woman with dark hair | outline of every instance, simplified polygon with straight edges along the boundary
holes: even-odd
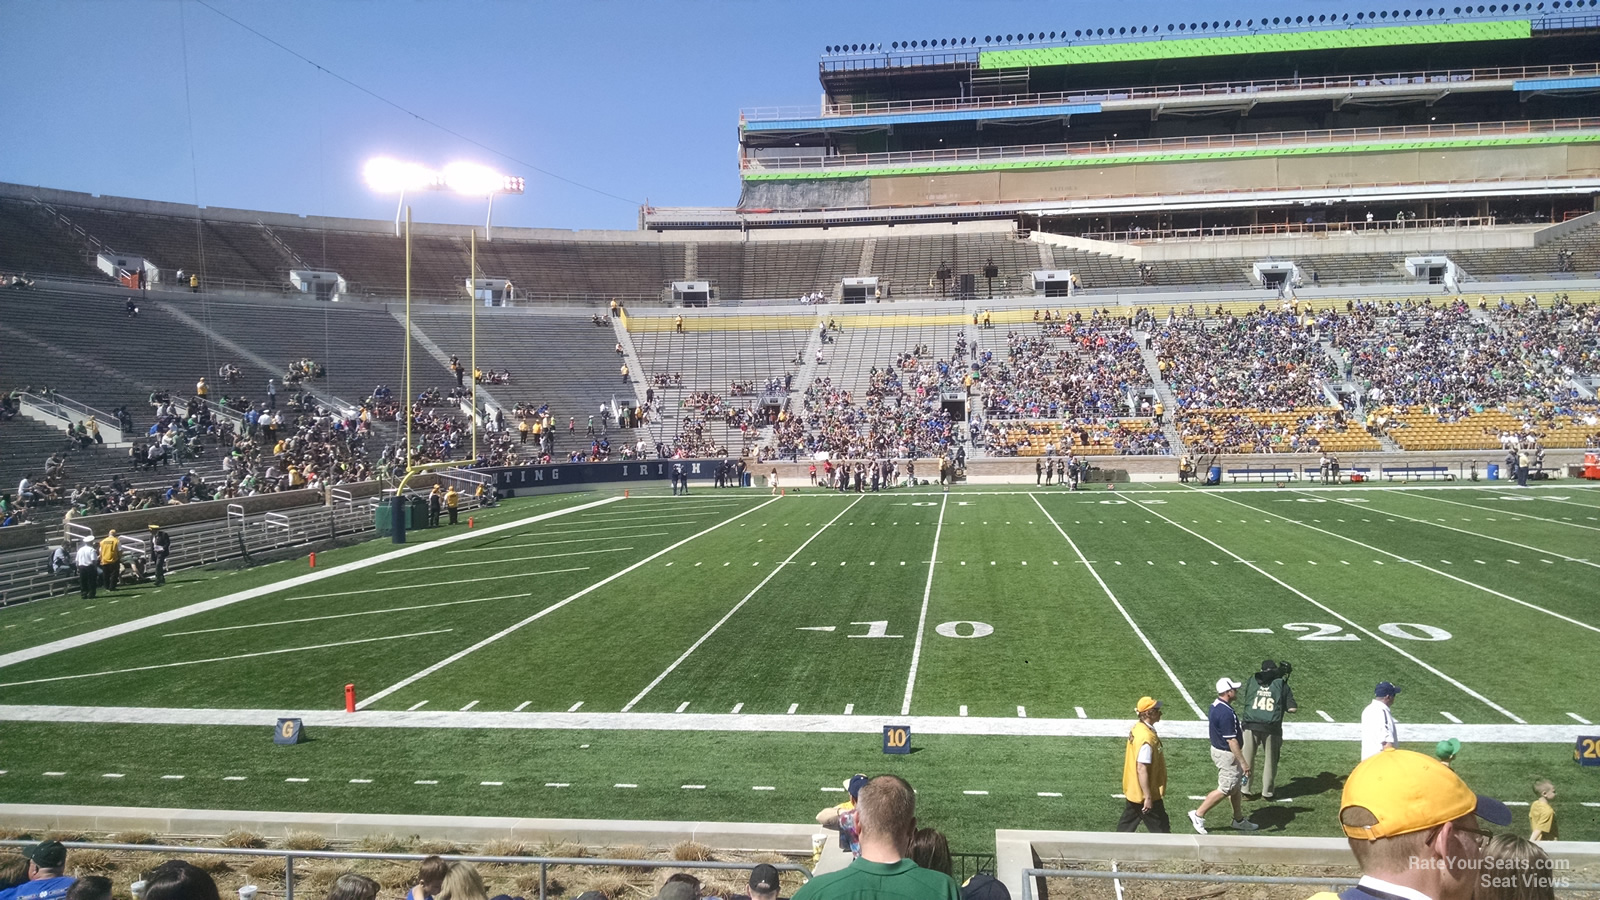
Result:
[[[110,879],[102,876],[89,875],[78,877],[73,883],[66,895],[66,900],[112,900],[112,883]]]
[[[919,828],[913,835],[909,850],[909,856],[919,867],[941,872],[953,876],[953,863],[946,836],[937,830],[930,828]]]
[[[376,900],[379,889],[378,883],[371,878],[352,872],[348,872],[339,876],[333,883],[325,900]]]
[[[181,860],[168,860],[147,875],[143,900],[220,900],[217,886],[209,873]]]

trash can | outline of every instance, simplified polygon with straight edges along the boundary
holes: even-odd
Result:
[[[375,528],[378,535],[386,534],[392,532],[392,512],[390,506],[387,502],[381,502],[375,508]]]
[[[1222,475],[1222,468],[1219,466],[1211,466],[1208,470],[1208,474],[1206,484],[1211,485],[1219,485]]]
[[[428,517],[428,500],[423,497],[413,497],[408,507],[409,519],[407,525],[408,529],[417,529],[429,527]]]
[[[1488,480],[1499,480],[1500,465],[1492,463],[1487,465],[1487,476]]]

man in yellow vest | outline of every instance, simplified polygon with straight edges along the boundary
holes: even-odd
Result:
[[[100,543],[99,548],[100,563],[103,583],[108,590],[116,590],[119,580],[120,558],[120,544],[116,530],[112,529]]]
[[[453,525],[457,524],[458,506],[460,498],[460,494],[456,487],[452,484],[444,496],[444,502],[448,512],[449,525]]]
[[[1167,776],[1163,748],[1153,726],[1162,719],[1162,702],[1147,696],[1141,698],[1136,705],[1138,720],[1132,727],[1126,744],[1123,774],[1123,793],[1125,797],[1125,807],[1116,829],[1120,832],[1134,832],[1141,821],[1151,833],[1171,833],[1170,822],[1164,804]]]

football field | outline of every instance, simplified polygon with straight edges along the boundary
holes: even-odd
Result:
[[[1268,658],[1291,661],[1299,712],[1288,719],[1305,756],[1341,776],[1355,762],[1354,725],[1380,679],[1403,688],[1394,708],[1406,744],[1455,736],[1512,775],[1518,762],[1573,778],[1572,739],[1600,717],[1600,552],[1600,492],[1581,483],[1520,489],[1472,485],[1194,489],[1170,484],[1075,492],[1026,485],[840,494],[823,490],[592,493],[511,501],[453,529],[415,532],[403,548],[381,540],[303,560],[232,572],[181,572],[161,591],[144,586],[0,609],[0,711],[12,733],[41,739],[7,742],[0,777],[17,800],[136,803],[120,793],[145,776],[175,805],[415,811],[417,789],[446,781],[520,792],[462,807],[530,815],[616,815],[613,800],[544,799],[568,789],[630,793],[621,808],[742,819],[752,790],[786,791],[781,814],[821,805],[819,794],[854,769],[940,772],[963,819],[996,827],[1064,827],[1022,806],[1019,821],[997,821],[978,773],[1003,771],[1006,789],[1035,799],[1119,791],[1120,740],[1140,695],[1165,701],[1167,736],[1199,738],[1218,677],[1242,678]],[[255,748],[276,716],[304,716],[312,742],[304,748]],[[893,762],[877,754],[883,725],[907,722],[922,753]],[[377,796],[387,774],[407,799],[373,808],[360,791]],[[311,797],[284,797],[284,782],[338,784]],[[150,757],[150,729],[187,737]],[[1600,799],[1593,777],[1571,784],[1576,803]],[[1060,786],[1041,770],[1085,764]],[[344,684],[356,684],[359,712],[343,713]],[[1197,741],[1190,743],[1197,779],[1209,763]],[[305,771],[290,777],[284,761],[304,750]],[[1328,833],[1307,819],[1296,832]]]

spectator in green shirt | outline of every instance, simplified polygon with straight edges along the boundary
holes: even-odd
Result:
[[[796,900],[960,900],[959,889],[951,876],[917,866],[907,855],[916,828],[914,792],[906,781],[894,775],[881,775],[861,787],[857,800],[857,821],[860,834],[860,856],[844,869],[818,876],[802,887],[794,896]]]

